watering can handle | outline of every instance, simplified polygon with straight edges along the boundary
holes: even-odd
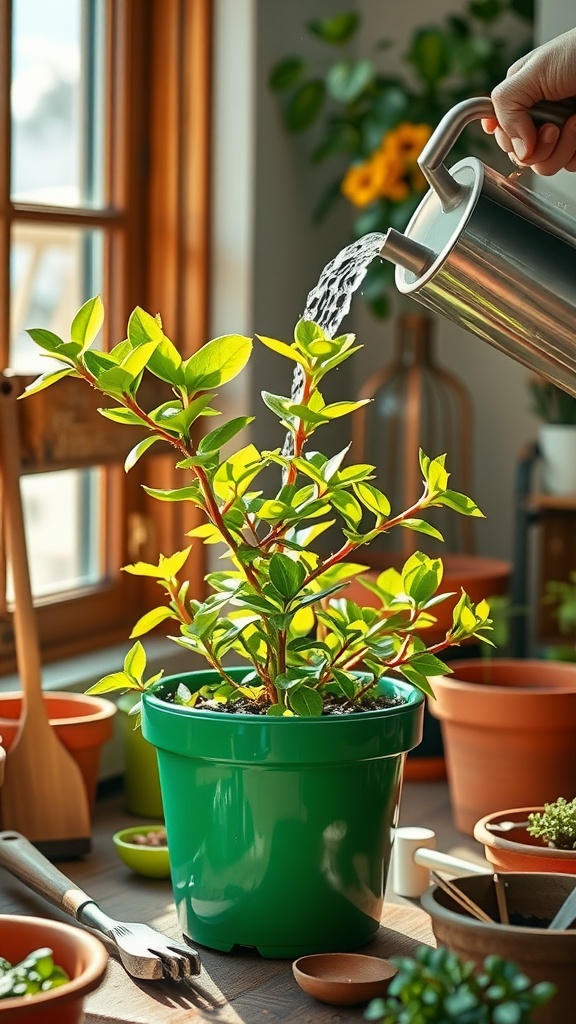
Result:
[[[463,101],[452,108],[441,120],[423,149],[418,160],[418,164],[429,183],[439,197],[443,210],[449,210],[462,199],[462,186],[456,182],[445,166],[444,161],[465,127],[474,120],[494,117],[494,107],[490,97],[475,97]],[[543,102],[531,108],[531,115],[536,124],[551,123],[562,126],[568,117],[576,113],[576,99],[554,103]]]

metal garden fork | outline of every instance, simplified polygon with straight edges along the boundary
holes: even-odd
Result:
[[[84,925],[96,930],[114,943],[125,970],[134,978],[147,981],[169,978],[175,981],[186,980],[201,974],[200,955],[192,948],[173,940],[145,924],[118,921],[105,914],[91,897],[72,882],[23,836],[13,831],[0,832],[0,865],[37,893]]]

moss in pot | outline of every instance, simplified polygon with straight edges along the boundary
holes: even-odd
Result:
[[[527,831],[530,835],[540,839],[549,847],[553,849],[575,851],[576,847],[576,798],[570,801],[560,796],[554,803],[545,803],[543,811],[530,813],[528,819]]]
[[[206,575],[207,597],[190,595],[185,574],[191,546],[149,562],[124,567],[127,572],[157,580],[166,600],[137,621],[123,668],[99,681],[90,692],[135,691],[143,694],[143,734],[157,747],[175,897],[202,906],[201,922],[188,905],[181,915],[184,933],[215,948],[231,948],[232,939],[206,934],[242,888],[250,889],[251,919],[255,920],[254,891],[267,871],[279,828],[268,817],[286,804],[284,854],[297,850],[302,863],[278,869],[262,902],[265,916],[287,870],[299,879],[299,907],[311,906],[305,946],[299,939],[257,941],[249,928],[233,941],[289,956],[333,948],[355,948],[369,938],[378,924],[386,866],[370,869],[360,877],[355,862],[368,856],[365,846],[379,845],[379,859],[388,860],[404,754],[420,740],[424,694],[433,694],[429,679],[448,670],[439,655],[473,636],[485,641],[490,624],[488,604],[461,593],[445,636],[426,644],[426,630],[434,621],[434,608],[442,599],[442,560],[414,552],[400,569],[384,570],[378,578],[379,607],[364,607],[346,598],[346,581],[363,570],[361,551],[381,534],[398,527],[438,537],[438,531],[424,520],[427,509],[441,505],[468,516],[482,515],[475,502],[449,487],[444,455],[431,458],[421,452],[422,496],[410,509],[395,511],[375,484],[373,466],[347,464],[348,448],[326,456],[310,445],[318,428],[356,410],[358,402],[325,403],[321,389],[324,377],[357,351],[353,334],[331,337],[313,321],[299,321],[291,343],[261,337],[260,342],[300,368],[303,382],[299,399],[263,392],[263,402],[280,420],[279,446],[262,453],[250,442],[226,458],[222,451],[254,417],[240,416],[202,435],[202,418],[218,414],[212,405],[218,388],[234,378],[249,361],[253,341],[238,334],[212,340],[185,361],[163,330],[160,320],[137,307],[129,318],[127,339],[105,354],[90,347],[104,319],[101,300],[94,297],[78,311],[67,343],[42,328],[28,332],[63,368],[39,378],[27,391],[29,395],[68,374],[81,378],[116,404],[100,411],[107,418],[148,431],[126,458],[127,471],[158,441],[171,446],[183,486],[166,491],[146,486],[147,493],[160,501],[188,503],[206,519],[187,536],[223,548],[223,568]],[[196,758],[205,750],[211,764],[221,755],[226,766],[241,761],[246,772],[266,769],[271,750],[283,765],[266,782],[265,797],[240,813],[234,826],[230,823],[232,802],[255,786],[229,768],[208,802],[209,822],[201,824],[199,809],[206,787],[176,775],[163,751],[174,751],[182,732],[182,746]],[[344,742],[345,755],[337,740],[349,722],[354,730],[376,729],[362,760],[381,758],[388,778],[378,784],[383,816],[374,822],[379,839],[364,836],[357,848],[344,810],[330,805],[336,789],[346,794],[354,816],[365,799],[369,801],[359,825],[375,814],[364,781],[354,781],[349,757],[358,740]],[[164,623],[171,625],[176,643],[207,661],[208,671],[161,680],[161,674],[147,678],[145,652],[139,637]],[[198,850],[179,853],[183,825],[171,824],[167,798],[180,804],[182,791],[194,793]],[[322,937],[313,937],[322,914],[310,877],[316,872],[326,897],[327,859],[338,902],[346,908],[340,931],[330,920]],[[153,410],[140,407],[138,389],[146,371],[170,386],[172,397]],[[319,771],[292,790],[291,773],[323,758],[330,796],[319,795]],[[213,856],[210,867],[194,871],[196,894],[185,876],[201,847]],[[294,829],[328,814],[310,845]],[[324,555],[316,543],[329,527],[340,529],[340,540]],[[276,915],[289,932],[295,903],[288,890],[286,907]],[[279,481],[269,494],[261,489],[275,467]],[[233,884],[229,852],[244,868]],[[231,727],[232,748],[223,750],[222,734]],[[347,912],[362,919],[356,938]],[[384,751],[385,732],[399,745]],[[376,725],[382,715],[393,724],[388,730]],[[312,871],[309,859],[320,850],[320,861]],[[351,872],[339,863],[345,849]]]

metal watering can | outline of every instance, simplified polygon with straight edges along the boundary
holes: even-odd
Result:
[[[396,288],[480,337],[576,397],[576,221],[557,204],[524,188],[514,175],[506,177],[474,157],[463,158],[448,170],[443,163],[464,127],[476,119],[495,115],[490,98],[472,98],[457,105],[441,120],[417,161],[431,187],[410,221],[405,233],[388,230],[380,256],[396,264]],[[531,110],[535,123],[562,123],[576,108],[571,104],[540,104]]]

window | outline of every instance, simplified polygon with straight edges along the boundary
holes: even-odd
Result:
[[[73,314],[90,295],[102,293],[106,310],[104,348],[122,339],[130,311],[137,303],[161,315],[176,344],[184,337],[187,356],[206,339],[206,267],[208,152],[208,98],[211,0],[13,0],[0,5],[0,365],[23,377],[34,377],[48,366],[24,333],[27,327],[45,326],[66,337]],[[153,457],[126,476],[121,463],[131,441],[97,414],[97,395],[69,379],[18,405],[24,470],[22,481],[29,562],[43,656],[46,660],[127,638],[129,627],[154,597],[119,567],[136,558],[151,558],[184,542],[181,510],[161,508],[142,493],[141,480],[165,486],[172,471],[169,458]],[[4,621],[0,634],[0,671],[15,667],[11,632]],[[193,587],[200,589],[202,566],[197,565]],[[5,592],[11,601],[10,571]]]

